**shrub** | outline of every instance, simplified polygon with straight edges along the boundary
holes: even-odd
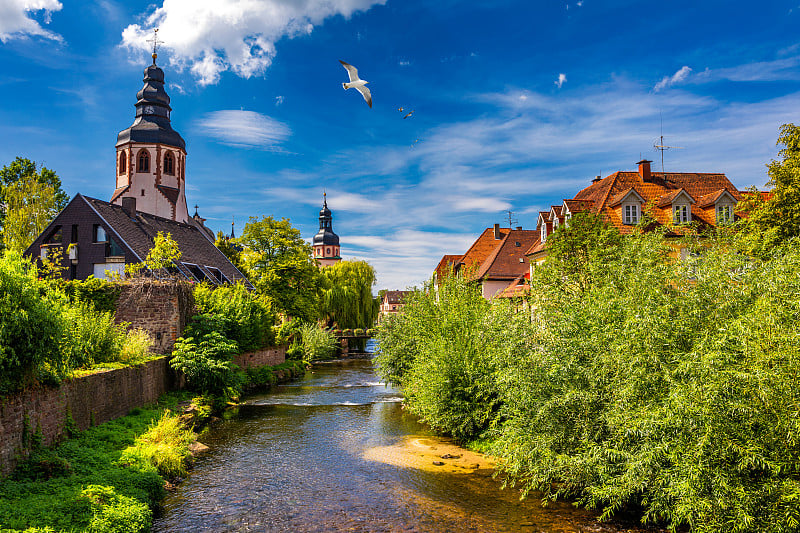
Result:
[[[96,311],[93,305],[85,302],[78,302],[76,306],[66,309],[63,315],[64,323],[63,335],[61,345],[69,366],[73,368],[88,368],[96,363],[117,361],[126,337],[125,326],[115,324],[112,313]]]
[[[352,331],[355,336],[364,336],[365,332],[365,330],[361,328],[358,328]]]
[[[36,271],[30,262],[11,252],[6,252],[0,260],[0,393],[8,392],[43,379],[64,374],[67,369],[67,364],[58,348],[63,334],[63,322],[59,314],[66,305],[66,298],[51,287],[47,282],[37,279]]]
[[[90,502],[92,513],[92,518],[88,528],[89,533],[135,533],[149,531],[152,521],[152,513],[147,504],[130,497],[122,495],[116,493],[113,487],[98,485],[90,485],[81,492],[82,497]]]
[[[126,363],[136,363],[145,360],[151,352],[153,345],[153,341],[148,332],[141,329],[133,329],[128,332],[123,340],[118,357],[118,361]]]
[[[481,296],[479,288],[457,275],[446,279],[435,291],[431,289],[414,293],[407,297],[403,313],[383,321],[378,330],[380,353],[376,360],[379,374],[385,380],[403,385],[406,407],[436,430],[451,435],[458,441],[463,442],[476,437],[486,430],[497,415],[499,401],[492,353],[509,340],[494,329],[493,323],[504,314],[498,311],[498,317],[493,317],[491,305]]]
[[[251,292],[241,283],[215,287],[204,284],[199,285],[195,288],[194,295],[196,304],[201,313],[218,315],[223,318],[220,324],[223,329],[219,330],[223,335],[236,342],[241,350],[246,352],[260,349],[271,344],[275,341],[273,330],[275,318],[267,302],[261,297]]]
[[[81,301],[91,303],[97,311],[114,313],[116,309],[116,305],[123,286],[119,283],[115,283],[91,276],[85,280],[72,280],[63,282],[63,290],[73,304]]]
[[[235,366],[230,360],[239,351],[236,343],[226,338],[218,332],[214,331],[206,334],[196,340],[192,337],[181,338],[176,343],[170,363],[173,368],[183,373],[186,377],[187,387],[196,391],[216,394],[235,383]]]
[[[186,475],[186,461],[190,457],[189,446],[197,436],[192,431],[183,427],[178,416],[166,411],[159,420],[151,425],[146,432],[137,438],[134,445],[124,450],[119,460],[119,464],[126,466],[148,464],[156,468],[160,475],[169,479]]]
[[[322,328],[316,324],[309,323],[304,325],[300,328],[302,339],[301,343],[304,361],[308,362],[318,360],[330,359],[334,354],[338,345],[336,339],[329,331]]]

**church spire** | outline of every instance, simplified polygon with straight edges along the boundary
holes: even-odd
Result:
[[[313,238],[314,257],[322,267],[328,266],[341,260],[340,255],[339,237],[332,229],[332,213],[327,204],[327,196],[325,191],[323,194],[323,207],[319,213],[319,231]]]

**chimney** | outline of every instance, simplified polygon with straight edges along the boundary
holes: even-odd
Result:
[[[592,181],[592,183],[596,183],[602,180],[602,177],[599,175],[597,175]]]
[[[638,170],[639,174],[644,182],[648,182],[651,181],[651,174],[650,163],[653,161],[645,160],[643,159],[637,163],[638,165]]]
[[[502,237],[500,230],[500,224],[496,223],[494,225],[494,236],[495,240],[499,240],[503,238]]]
[[[131,218],[135,218],[136,214],[136,197],[122,197],[122,208]]]

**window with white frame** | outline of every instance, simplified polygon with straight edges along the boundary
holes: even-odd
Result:
[[[724,205],[718,205],[716,208],[716,220],[717,224],[724,224],[728,223],[733,222],[733,209],[731,205],[726,204]]]
[[[638,224],[639,220],[639,204],[625,204],[624,209],[623,215],[624,224],[629,225],[634,225]]]
[[[545,242],[547,237],[547,230],[546,225],[547,224],[543,223],[541,225],[541,242]]]
[[[553,221],[553,228],[554,230],[558,228],[559,224],[559,220],[556,216]]]
[[[684,204],[678,204],[673,206],[673,223],[678,224],[688,223],[690,219],[690,210],[688,205]]]

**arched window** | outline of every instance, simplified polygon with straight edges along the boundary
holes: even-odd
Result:
[[[146,149],[141,149],[138,154],[137,172],[149,172],[149,154]]]
[[[175,159],[171,151],[166,151],[164,158],[164,173],[168,175],[175,175]]]
[[[120,152],[119,157],[119,172],[118,172],[120,175],[125,174],[127,167],[126,163],[127,159],[125,150],[124,150]]]

